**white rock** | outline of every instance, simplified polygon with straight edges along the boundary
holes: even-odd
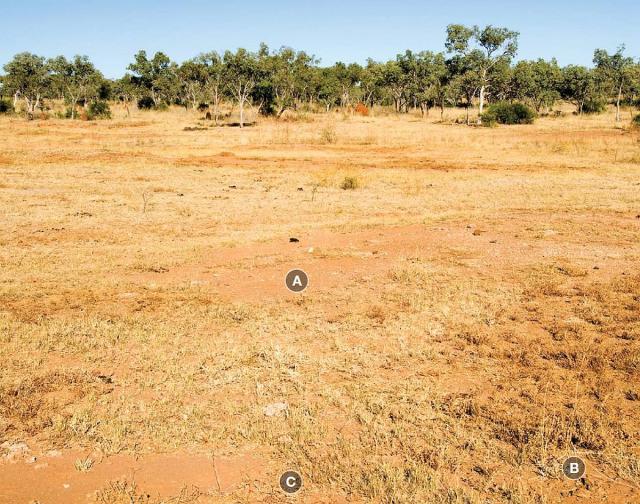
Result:
[[[284,402],[277,402],[264,406],[263,411],[264,415],[270,417],[277,416],[284,413],[288,412],[288,404]]]
[[[0,445],[0,451],[6,451],[5,459],[14,462],[20,459],[26,459],[31,452],[27,444],[23,442],[17,442],[13,443],[6,441]]]

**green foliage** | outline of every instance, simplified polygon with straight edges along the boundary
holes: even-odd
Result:
[[[143,96],[137,100],[137,105],[140,110],[150,110],[154,108],[155,107],[155,103],[152,97],[150,96]]]
[[[634,129],[640,129],[640,114],[637,114],[632,120],[631,122]]]
[[[111,111],[108,102],[100,100],[99,101],[95,101],[90,104],[87,110],[87,115],[88,119],[92,120],[97,119],[111,119]]]
[[[584,103],[582,107],[582,114],[600,114],[606,110],[606,103],[603,99],[595,98],[587,99]]]
[[[64,97],[66,102],[69,103],[71,111],[71,118],[75,118],[75,108],[77,104],[82,103],[83,104],[90,100],[97,99],[104,85],[104,79],[102,75],[94,66],[87,56],[80,56],[76,55],[72,60],[68,60],[63,56],[59,56],[48,61],[48,65],[51,72],[51,84],[54,94]]]
[[[357,178],[358,177],[350,176],[346,176],[340,184],[340,188],[344,190],[354,190],[358,188],[359,186],[359,182]]]
[[[518,33],[502,27],[448,25],[444,52],[407,50],[388,61],[377,62],[369,59],[365,66],[338,62],[328,67],[321,67],[318,60],[304,52],[285,47],[272,51],[263,43],[256,52],[244,50],[226,51],[223,56],[215,52],[203,53],[178,65],[162,52],[157,52],[150,58],[145,51],[138,51],[123,78],[106,80],[86,56],[46,58],[23,52],[4,66],[6,75],[2,77],[2,95],[23,101],[29,117],[45,107],[44,100],[64,100],[72,118],[78,107],[101,101],[119,100],[129,112],[129,105],[136,102],[139,108],[161,110],[175,104],[196,110],[202,103],[207,104],[217,125],[223,101],[235,102],[242,126],[247,106],[261,114],[282,118],[285,111],[326,111],[342,106],[344,115],[353,111],[353,107],[362,102],[371,110],[378,105],[395,107],[396,112],[406,113],[418,109],[426,116],[433,107],[439,107],[442,116],[446,105],[465,106],[467,124],[471,108],[478,103],[483,112],[485,103],[520,102],[528,105],[538,113],[548,112],[557,100],[564,99],[574,104],[578,114],[600,112],[604,104],[615,102],[619,119],[620,105],[640,103],[640,64],[623,54],[623,45],[613,55],[599,49],[594,52],[594,69],[572,65],[560,69],[555,59],[512,62],[517,50]],[[322,134],[321,142],[332,143],[336,134]],[[495,117],[494,111],[487,111],[486,119]],[[528,116],[518,117],[518,121],[528,120]]]
[[[226,51],[223,58],[224,66],[224,81],[227,85],[227,89],[230,95],[238,103],[240,116],[239,124],[241,128],[244,126],[244,105],[249,102],[251,95],[257,84],[263,76],[264,68],[262,61],[268,53],[266,46],[262,45],[261,50],[259,55],[240,48],[234,53],[230,51]]]
[[[625,45],[621,45],[614,55],[609,55],[606,50],[598,49],[594,52],[593,62],[596,66],[596,73],[603,86],[603,90],[605,95],[613,99],[616,105],[616,121],[621,121],[620,110],[620,105],[624,93],[630,94],[633,90],[635,74],[634,62],[633,58],[624,56]]]
[[[17,54],[9,63],[4,65],[4,70],[6,74],[3,79],[3,91],[7,92],[12,95],[17,93],[25,101],[27,108],[27,114],[31,118],[37,108],[42,106],[42,102],[47,94],[50,90],[51,82],[50,70],[44,57],[39,56],[26,52]]]
[[[562,72],[555,59],[548,61],[541,59],[534,61],[520,61],[514,67],[510,85],[511,90],[510,97],[517,100],[527,101],[538,113],[544,108],[550,109],[560,97],[559,88],[562,81]]]
[[[161,52],[156,52],[150,60],[145,51],[141,50],[135,55],[134,62],[128,66],[128,70],[132,70],[131,82],[137,90],[138,94],[150,97],[154,103],[154,107],[158,107],[161,103],[168,104],[173,102],[176,96],[178,96],[180,84],[178,74],[178,67],[176,63],[172,62],[168,56]]]
[[[582,66],[570,65],[562,69],[562,80],[560,86],[560,92],[562,97],[576,105],[576,110],[579,115],[585,112],[585,105],[601,100],[601,81],[599,81],[594,71]]]
[[[0,99],[0,113],[9,113],[13,111],[13,106],[11,101],[7,99]]]
[[[504,124],[508,125],[521,124],[533,124],[535,117],[535,112],[529,107],[522,103],[513,103],[501,102],[490,105],[486,112],[482,115],[483,124],[489,126],[497,124]]]
[[[463,62],[463,66],[472,72],[478,84],[478,92],[480,100],[480,112],[482,112],[485,99],[485,93],[493,88],[495,97],[504,99],[510,72],[510,62],[517,52],[519,33],[508,29],[489,25],[482,29],[477,26],[471,28],[454,24],[447,27],[447,38],[445,45],[448,52],[452,53]]]

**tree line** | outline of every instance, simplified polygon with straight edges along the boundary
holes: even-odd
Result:
[[[140,108],[162,109],[170,105],[207,109],[215,122],[219,122],[222,102],[229,101],[238,107],[241,127],[245,122],[245,109],[250,106],[262,114],[280,116],[287,110],[345,107],[384,105],[391,106],[400,113],[419,109],[425,117],[435,107],[442,115],[446,106],[464,106],[469,124],[469,109],[477,105],[480,123],[486,103],[505,102],[525,103],[540,113],[549,111],[559,99],[573,103],[578,114],[600,112],[609,102],[616,105],[616,121],[620,120],[620,108],[624,103],[640,107],[640,62],[626,55],[624,44],[612,55],[602,48],[594,51],[592,68],[578,65],[559,66],[555,59],[513,62],[518,50],[518,32],[490,25],[483,28],[452,24],[447,27],[444,51],[406,51],[390,61],[380,62],[369,59],[365,65],[339,63],[324,67],[313,55],[286,47],[272,51],[263,43],[255,53],[242,48],[235,51],[203,53],[180,64],[173,61],[162,51],[150,56],[143,50],[138,52],[121,79],[106,79],[86,56],[46,58],[26,52],[18,54],[4,66],[5,73],[0,82],[0,97],[11,100],[11,107],[16,111],[20,101],[29,117],[45,107],[45,100],[60,99],[67,104],[67,117],[75,118],[79,108],[95,107],[98,111],[105,110],[104,101],[119,100],[128,109],[134,103]]]

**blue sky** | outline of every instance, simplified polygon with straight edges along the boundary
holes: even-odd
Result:
[[[254,50],[262,40],[274,49],[286,45],[317,55],[325,65],[340,61],[363,63],[368,56],[378,60],[389,59],[408,48],[415,50],[443,50],[446,24],[453,23],[505,26],[521,32],[518,59],[556,56],[561,65],[572,63],[590,65],[594,48],[604,48],[613,52],[620,43],[626,43],[628,55],[640,58],[640,0],[578,1],[571,0],[487,1],[357,0],[279,1],[151,0],[82,0],[32,0],[3,3],[0,33],[0,65],[5,64],[16,52],[29,51],[46,56],[87,54],[108,78],[121,76],[137,50],[164,51],[175,61],[183,61],[202,51],[232,49],[242,46]]]

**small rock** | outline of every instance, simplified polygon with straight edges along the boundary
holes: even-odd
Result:
[[[299,239],[294,237],[290,237],[289,242],[292,243],[298,243],[300,240]]]
[[[18,461],[20,459],[26,459],[31,452],[27,444],[23,442],[17,442],[13,443],[6,441],[0,445],[0,449],[7,452],[4,458],[9,461],[14,462]]]
[[[308,253],[313,253],[314,251],[314,247],[310,247],[308,250]]]
[[[298,186],[297,191],[304,191],[303,187],[299,187]]]
[[[596,265],[596,266],[593,267],[594,270],[599,270],[600,268],[600,267]]]
[[[497,243],[497,240],[490,240],[489,244],[490,243],[493,244]]]
[[[34,456],[29,456],[25,458],[25,463],[30,464],[34,464],[37,460],[38,459]]]
[[[229,185],[229,187],[228,185],[229,189],[235,189],[238,187],[235,185]]]
[[[62,486],[64,487],[62,488],[68,489],[70,488],[70,484],[66,483],[65,482]]]
[[[264,415],[268,417],[273,417],[288,412],[288,404],[284,402],[277,402],[264,406],[263,411]]]

